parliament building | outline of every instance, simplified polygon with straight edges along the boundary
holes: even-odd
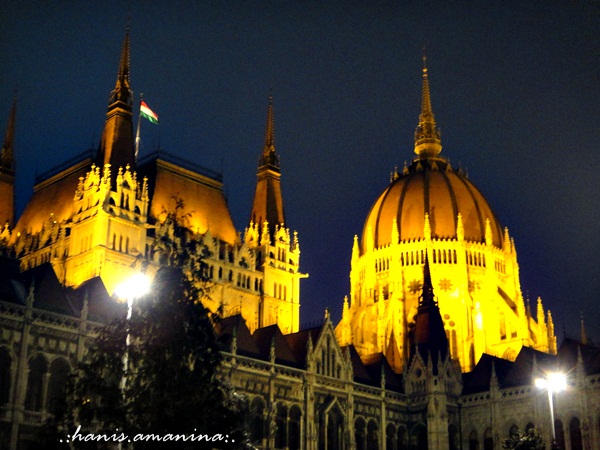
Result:
[[[560,449],[600,449],[600,349],[582,337],[577,340],[565,337],[558,347],[552,316],[539,299],[533,306],[522,295],[516,245],[478,188],[443,156],[441,136],[434,117],[426,64],[422,76],[422,102],[414,139],[414,160],[392,176],[388,187],[376,198],[352,247],[349,296],[338,301],[342,319],[334,324],[327,311],[319,326],[300,328],[301,298],[300,236],[288,226],[284,212],[279,155],[275,148],[273,104],[268,101],[264,149],[260,154],[253,204],[245,230],[235,230],[224,194],[221,174],[161,151],[138,159],[133,128],[133,97],[130,82],[130,33],[125,34],[115,87],[110,94],[104,129],[98,152],[83,154],[36,178],[32,196],[18,219],[15,213],[15,148],[16,101],[12,106],[0,155],[0,439],[0,449],[35,449],[37,429],[55,412],[69,374],[85,356],[98,330],[121,310],[114,307],[115,287],[132,275],[142,260],[155,268],[160,262],[152,246],[168,213],[178,205],[190,232],[202,239],[212,288],[204,306],[224,315],[217,332],[222,340],[223,371],[249,403],[248,429],[255,446],[260,449],[497,450],[514,429],[539,431],[549,449],[553,431]],[[552,421],[547,392],[535,387],[534,380],[554,371],[568,372],[567,390],[556,394]]]

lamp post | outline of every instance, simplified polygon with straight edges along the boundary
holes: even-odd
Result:
[[[536,386],[541,389],[546,389],[548,392],[549,407],[551,423],[552,438],[551,449],[553,450],[557,448],[556,435],[554,419],[553,397],[553,393],[562,391],[566,389],[566,375],[556,372],[554,373],[549,373],[546,378],[537,378],[535,381]]]
[[[134,299],[142,297],[148,293],[150,289],[150,281],[149,277],[142,273],[138,273],[116,287],[115,294],[121,299],[126,299],[127,303],[127,314],[126,318],[127,322],[126,347],[122,360],[123,374],[120,383],[120,388],[124,401],[125,399],[125,390],[127,379],[128,361],[128,357],[130,342],[130,322],[132,315]],[[119,449],[122,449],[122,443],[119,442]]]

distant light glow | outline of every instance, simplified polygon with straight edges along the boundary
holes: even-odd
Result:
[[[546,378],[538,378],[534,381],[537,388],[543,389],[547,389],[552,392],[560,392],[566,389],[567,385],[566,380],[566,376],[562,373],[554,372],[556,373],[549,373]]]
[[[151,283],[150,278],[146,275],[141,273],[137,273],[130,278],[124,282],[117,286],[115,292],[118,297],[124,299],[131,299],[140,297],[145,295],[149,292]]]

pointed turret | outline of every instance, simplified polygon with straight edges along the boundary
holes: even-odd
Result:
[[[105,125],[96,162],[101,168],[106,164],[111,164],[113,174],[117,173],[119,167],[135,166],[135,155],[132,114],[132,92],[130,86],[130,54],[129,27],[127,29],[122,47],[119,68],[115,87],[110,95]]]
[[[422,98],[421,113],[419,117],[419,123],[415,131],[415,147],[414,151],[418,155],[425,157],[438,155],[441,151],[442,147],[441,142],[441,134],[439,129],[437,128],[432,110],[428,77],[428,72],[425,55],[423,58],[423,65]]]
[[[10,228],[14,225],[15,209],[15,196],[14,185],[15,177],[14,146],[14,139],[16,112],[16,97],[13,102],[3,143],[0,153],[0,229],[4,228],[4,224],[8,224]]]
[[[268,222],[271,239],[273,239],[276,227],[278,226],[285,225],[285,219],[282,196],[281,192],[279,158],[275,150],[274,133],[274,119],[272,97],[270,97],[268,106],[267,123],[264,148],[260,158],[257,176],[257,181],[250,221],[262,227],[265,222]]]
[[[415,323],[414,333],[411,345],[411,360],[417,350],[425,362],[429,359],[433,365],[434,373],[437,373],[437,364],[438,358],[445,359],[448,354],[448,342],[439,308],[433,293],[433,286],[431,278],[428,256],[426,256],[424,267],[424,277],[422,291],[419,301]]]

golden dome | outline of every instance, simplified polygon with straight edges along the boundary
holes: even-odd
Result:
[[[492,244],[501,249],[502,244],[502,229],[484,196],[461,172],[453,169],[448,161],[439,155],[442,148],[440,131],[437,127],[432,109],[426,58],[424,57],[421,110],[418,126],[415,131],[415,145],[414,150],[419,156],[392,181],[390,185],[379,197],[371,209],[364,226],[362,236],[362,253],[372,246],[378,248],[390,244],[393,236],[398,238],[400,242],[425,238],[425,217],[428,213],[432,238],[445,239],[458,239],[457,230],[459,223],[459,213],[462,218],[463,237],[466,241],[486,243],[486,225],[489,220],[489,230]],[[394,218],[397,228],[397,233],[394,229]]]
[[[465,241],[486,243],[486,223],[489,219],[492,242],[496,247],[501,248],[502,242],[502,229],[484,196],[461,172],[454,170],[446,159],[439,157],[424,156],[418,158],[395,179],[391,183],[379,197],[370,210],[363,229],[362,240],[362,254],[366,249],[366,243],[370,242],[369,233],[371,233],[374,249],[390,244],[394,233],[394,218],[397,224],[399,241],[423,239],[425,235],[425,214],[429,215],[431,238],[457,239],[458,214],[461,214]]]

